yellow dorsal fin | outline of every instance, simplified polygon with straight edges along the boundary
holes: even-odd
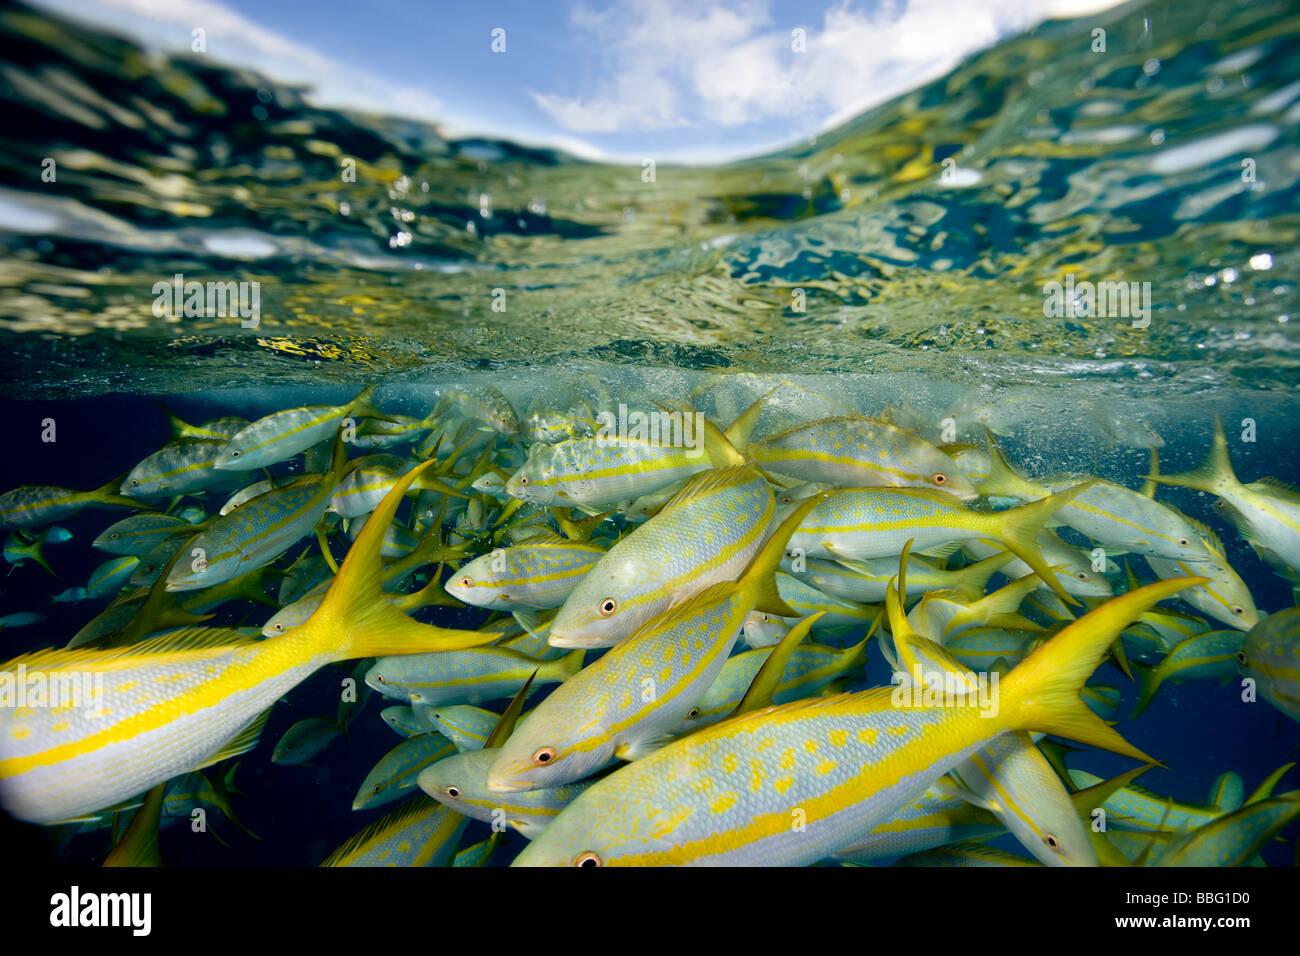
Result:
[[[243,637],[236,629],[195,627],[164,634],[139,643],[116,648],[100,649],[91,648],[59,649],[49,648],[21,655],[3,665],[0,670],[11,670],[22,664],[28,670],[81,669],[86,670],[102,668],[109,669],[122,664],[133,666],[142,658],[157,654],[176,654],[188,652],[208,652],[215,648],[232,649],[257,644],[261,641]]]
[[[692,477],[674,497],[669,500],[660,513],[661,515],[685,506],[704,495],[717,490],[735,486],[760,476],[753,464],[743,464],[712,469]]]

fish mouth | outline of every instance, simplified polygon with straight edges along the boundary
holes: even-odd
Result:
[[[550,646],[565,649],[573,649],[588,646],[580,641],[579,639],[563,635],[557,634],[552,631],[547,637],[547,641]]]

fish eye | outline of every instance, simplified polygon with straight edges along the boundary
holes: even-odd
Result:
[[[119,538],[120,534],[115,532],[110,535],[109,536],[111,540],[115,540]]]
[[[1238,651],[1236,655],[1237,661],[1244,666],[1248,664],[1247,658],[1244,651]]]
[[[1235,606],[1230,610],[1236,615],[1244,615],[1245,611],[1244,607],[1239,606]]]
[[[1178,539],[1178,544],[1181,546],[1187,546],[1189,543],[1189,539],[1185,538]]]
[[[236,450],[231,453],[231,458],[236,458],[240,457],[241,452],[237,450]]]
[[[1059,842],[1055,836],[1049,833],[1044,836],[1044,841],[1047,845],[1049,847],[1053,849],[1059,849]]]
[[[131,479],[130,484],[134,487],[139,485],[139,481],[136,479]]]
[[[947,476],[941,473],[936,473],[933,477],[934,483],[941,485],[947,482]]]
[[[602,616],[607,617],[611,616],[618,609],[618,602],[612,598],[606,598],[599,604],[599,611]]]
[[[687,719],[693,719],[697,718],[700,714],[700,710],[698,707],[694,707],[687,715]]]
[[[377,784],[372,788],[372,793],[380,793],[383,787],[383,784]]]
[[[575,862],[575,866],[580,867],[599,867],[603,865],[600,858],[596,853],[588,852],[580,856]]]
[[[472,586],[472,579],[467,576],[462,578],[460,582],[462,586],[467,588]]]
[[[283,623],[276,623],[273,628],[277,631],[283,631]]]
[[[551,747],[544,747],[537,750],[532,756],[533,762],[540,765],[545,765],[551,762],[556,756],[556,751]]]
[[[1086,572],[1080,571],[1075,574],[1079,580],[1083,581],[1087,579],[1087,575]]]
[[[788,504],[793,500],[791,496],[787,495],[783,495],[781,498],[781,504]]]
[[[519,484],[525,486],[529,484],[529,480],[527,476],[521,476],[519,479]]]
[[[376,674],[376,681],[379,683],[386,683],[385,679],[382,674]]]
[[[445,791],[448,796],[454,799],[460,797],[460,790],[454,786],[448,786]]]

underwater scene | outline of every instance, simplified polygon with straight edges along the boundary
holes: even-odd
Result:
[[[633,3],[433,9],[452,67],[539,56],[558,80],[460,76],[468,104],[497,84],[522,91],[563,131],[548,138],[509,111],[479,129],[435,120],[459,87],[430,102],[340,71],[334,81],[376,101],[333,106],[276,64],[308,57],[310,36],[275,32],[286,5],[70,2],[0,4],[0,434],[0,815],[31,852],[61,866],[335,867],[675,866],[1294,867],[1300,860],[1300,133],[1300,3],[1208,0],[1107,3],[838,5]],[[598,46],[592,59],[528,52],[531,33]],[[927,31],[953,58],[912,71]],[[613,88],[586,85],[606,59],[632,78]],[[853,95],[894,63],[897,86]],[[690,87],[713,96],[697,115],[681,95]],[[395,64],[419,40],[390,36]],[[266,55],[241,61],[236,35]]]

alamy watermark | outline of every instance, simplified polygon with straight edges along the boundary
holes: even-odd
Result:
[[[152,309],[154,317],[199,317],[216,318],[239,317],[243,328],[258,328],[260,324],[260,281],[235,281],[215,282],[185,281],[183,274],[178,273],[169,281],[163,280],[155,283],[151,289],[155,297]]]
[[[1150,324],[1151,302],[1151,282],[1125,282],[1104,280],[1094,284],[1088,281],[1076,282],[1073,273],[1068,273],[1064,283],[1053,281],[1045,283],[1043,287],[1044,300],[1043,315],[1050,318],[1131,318],[1133,328],[1147,328]]]
[[[625,404],[620,403],[617,414],[607,411],[598,412],[595,417],[598,424],[596,439],[598,447],[609,447],[632,443],[656,446],[686,448],[688,458],[696,458],[703,454],[704,415],[700,412],[649,411],[629,411]]]
[[[890,682],[897,685],[891,695],[891,705],[897,708],[977,707],[981,717],[994,717],[999,713],[998,690],[1000,677],[997,672],[975,674],[970,672],[958,673],[942,670],[924,671],[917,663],[910,674],[899,671],[892,675]]]
[[[19,664],[14,671],[0,671],[0,708],[15,708],[88,709],[92,714],[101,712],[104,696],[104,673],[88,671],[28,671],[25,664]]]

